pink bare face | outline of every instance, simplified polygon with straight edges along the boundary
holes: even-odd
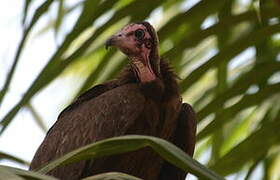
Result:
[[[152,37],[149,33],[146,27],[142,24],[137,24],[133,23],[135,24],[130,24],[121,29],[121,30],[106,41],[106,47],[110,46],[114,46],[121,50],[123,53],[127,55],[137,75],[141,82],[148,82],[152,81],[156,79],[156,76],[151,65],[150,58],[150,54],[152,50]]]
[[[120,49],[123,53],[129,56],[132,56],[147,55],[150,53],[151,45],[151,37],[147,30],[145,26],[141,24],[129,24],[121,29],[121,30],[110,38],[106,43],[107,46],[113,45]]]

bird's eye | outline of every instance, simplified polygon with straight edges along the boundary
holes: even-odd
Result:
[[[144,34],[144,30],[140,29],[139,29],[135,31],[135,37],[138,39],[142,39],[143,38],[145,33]]]

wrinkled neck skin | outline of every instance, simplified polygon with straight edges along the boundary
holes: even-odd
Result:
[[[155,101],[160,101],[162,96],[164,92],[164,85],[162,81],[156,74],[153,69],[149,60],[148,57],[144,56],[140,57],[132,56],[133,57],[129,57],[131,64],[137,78],[140,82],[140,87],[144,95],[149,98]]]
[[[133,57],[129,57],[131,64],[140,83],[146,83],[154,81],[157,77],[156,77],[155,73],[154,73],[150,63],[148,57],[144,56],[131,56]]]

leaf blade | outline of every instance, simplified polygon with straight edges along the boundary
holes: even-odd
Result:
[[[50,163],[37,171],[43,173],[49,172],[52,169],[61,165],[64,165],[86,159],[93,158],[122,153],[133,151],[144,147],[149,146],[165,159],[174,165],[186,171],[188,171],[202,178],[216,180],[222,180],[223,178],[208,169],[196,161],[186,154],[181,150],[172,144],[162,139],[156,138],[157,137],[134,135],[128,135],[126,136],[116,137],[100,141],[83,147],[73,151],[54,161]]]

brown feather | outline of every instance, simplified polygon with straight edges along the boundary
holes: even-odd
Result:
[[[173,134],[171,141],[172,142],[191,156],[193,156],[195,146],[196,124],[196,116],[194,111],[190,105],[186,103],[184,103],[181,109],[180,114],[177,120],[177,126],[175,131]],[[167,162],[164,162],[164,163],[161,169],[160,174],[158,179],[163,180],[168,180],[172,179],[177,180],[184,180],[186,177],[187,173],[174,166]]]

